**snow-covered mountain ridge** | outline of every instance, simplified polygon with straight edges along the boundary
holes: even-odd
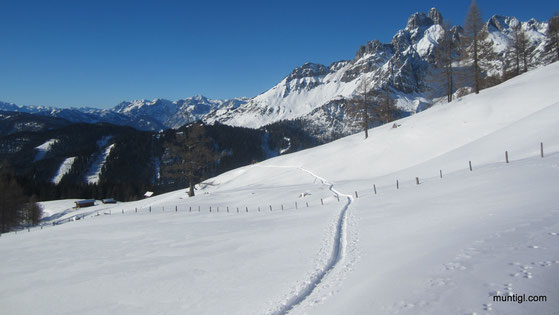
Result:
[[[300,118],[314,126],[317,132],[345,135],[353,133],[356,129],[352,121],[346,117],[343,100],[355,96],[362,80],[368,80],[373,90],[387,85],[399,108],[408,113],[414,113],[425,108],[437,95],[427,91],[432,87],[427,75],[434,69],[434,52],[443,31],[444,16],[433,7],[428,13],[414,13],[408,19],[405,27],[397,32],[390,43],[382,43],[376,40],[369,41],[357,50],[354,59],[335,62],[329,66],[311,63],[307,63],[297,68],[269,90],[252,98],[237,98],[230,100],[213,100],[200,95],[176,101],[161,99],[123,102],[111,109],[105,110],[86,108],[59,109],[41,106],[17,106],[12,104],[0,103],[0,110],[21,111],[64,118],[76,122],[96,122],[100,121],[133,126],[140,129],[157,130],[167,128],[175,128],[199,119],[211,123],[218,122],[230,125],[256,128],[282,120]],[[533,19],[522,23],[517,18],[494,15],[484,26],[489,32],[489,38],[498,57],[490,74],[500,74],[510,61],[510,48],[512,44],[513,28],[519,24],[526,33],[533,48],[529,58],[530,68],[536,68],[550,61],[543,54],[544,34],[548,24]],[[451,28],[456,40],[461,30],[460,26]]]

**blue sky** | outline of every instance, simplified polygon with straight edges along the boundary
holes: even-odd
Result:
[[[380,3],[373,1],[201,1],[193,3],[189,1],[4,1],[0,2],[0,100],[23,105],[44,105],[60,107],[83,106],[110,108],[124,100],[163,98],[174,100],[200,94],[213,98],[252,97],[272,87],[295,68],[309,61],[328,65],[333,61],[352,59],[358,47],[375,38],[388,43],[396,31],[404,27],[410,14],[435,7],[454,24],[462,24],[470,1],[388,1]],[[559,7],[554,1],[535,0],[530,2],[477,0],[486,20],[494,14],[515,16],[524,21],[532,17],[546,21]]]

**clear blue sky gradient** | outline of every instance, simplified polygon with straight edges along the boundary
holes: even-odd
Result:
[[[124,100],[163,98],[174,100],[198,94],[221,99],[245,96],[252,97],[272,87],[296,67],[308,62],[322,63],[328,65],[334,61],[352,59],[358,47],[375,38],[388,43],[396,31],[404,27],[409,16],[415,12],[426,12],[433,6],[454,24],[462,24],[471,0],[447,1],[305,1],[191,1],[13,1],[5,0],[0,3],[0,100],[21,105],[44,105],[60,107],[83,106],[109,108]],[[523,1],[477,0],[486,21],[493,14],[515,16],[523,21],[533,18],[546,20],[559,9],[557,2],[546,0]]]

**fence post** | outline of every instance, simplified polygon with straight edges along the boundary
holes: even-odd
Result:
[[[209,211],[211,214],[212,211],[211,206],[209,206]]]
[[[124,209],[122,209],[122,214],[124,214]]]
[[[198,206],[198,210],[200,213],[200,206]]]
[[[283,204],[281,204],[281,208],[283,212],[284,209]]]
[[[399,188],[399,182],[400,181],[396,180],[396,186],[398,190]]]
[[[440,172],[440,178],[443,178],[443,174],[441,169]]]
[[[376,186],[374,183],[373,187],[375,195],[377,194],[377,191]]]
[[[248,207],[246,207],[246,212],[248,212]]]
[[[162,212],[164,212],[164,206],[162,206]]]
[[[239,208],[237,206],[237,213],[239,213]]]
[[[227,211],[229,214],[229,206],[227,206]]]
[[[308,209],[309,206],[308,202],[306,202],[306,206]]]
[[[295,202],[295,208],[298,209],[297,202]]]
[[[135,209],[135,213],[137,213],[137,206]]]
[[[178,212],[178,205],[176,205],[175,208],[175,212]]]
[[[192,208],[193,207],[189,206],[189,212],[191,212]]]
[[[151,205],[149,208],[149,212],[151,212]]]
[[[416,185],[419,185],[419,179],[420,178],[416,177]]]
[[[217,212],[219,212],[219,206],[217,206]]]
[[[323,200],[321,197],[321,205],[324,205]]]
[[[508,151],[505,151],[506,164],[507,163],[509,163],[509,160]]]
[[[358,198],[358,194],[356,190],[355,193],[356,198]]]
[[[473,169],[472,168],[472,164],[470,160],[469,163],[469,170],[472,171]]]
[[[542,159],[544,156],[543,142],[540,142],[540,153]]]
[[[260,212],[260,205],[258,208],[258,212]]]

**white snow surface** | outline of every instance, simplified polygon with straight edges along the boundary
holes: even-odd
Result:
[[[35,148],[35,149],[37,152],[35,156],[34,161],[38,161],[44,158],[44,157],[51,148],[52,146],[53,145],[59,141],[58,139],[51,139],[36,147]]]
[[[51,180],[52,183],[57,184],[59,183],[64,176],[65,175],[70,171],[73,164],[76,158],[77,157],[70,157],[65,159],[62,163],[54,176]]]
[[[199,184],[196,197],[188,198],[184,189],[138,201],[72,210],[74,199],[45,202],[45,228],[0,236],[0,304],[5,314],[445,314],[555,314],[559,306],[559,202],[559,89],[559,62],[522,75],[503,84],[446,104],[438,105],[397,122],[401,126],[393,130],[392,124],[371,129],[365,141],[361,133],[315,148],[281,156],[225,173]],[[547,302],[493,302],[492,295],[547,295]],[[63,223],[74,216],[84,219],[54,226],[52,222]],[[545,158],[540,158],[540,141],[544,144]],[[510,163],[505,163],[505,150],[509,153]]]

